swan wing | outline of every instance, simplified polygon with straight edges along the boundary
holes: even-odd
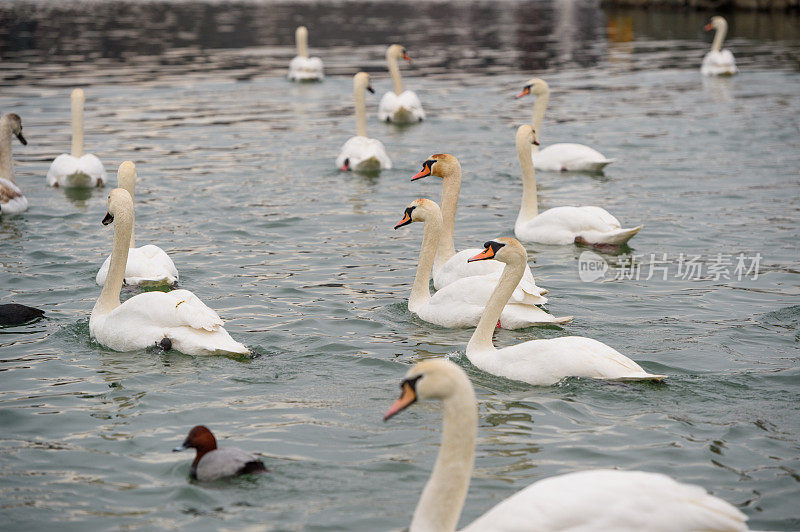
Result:
[[[378,114],[380,121],[397,122],[413,122],[423,120],[426,116],[421,103],[417,95],[413,91],[407,90],[398,95],[391,91],[384,94],[379,104]]]
[[[735,62],[734,56],[730,50],[725,49],[720,51],[710,51],[704,56],[701,67],[701,74],[709,76],[720,75],[732,75],[738,73],[738,69]]]
[[[65,153],[58,156],[51,164],[46,177],[46,183],[50,186],[77,187],[87,187],[102,186],[108,178],[101,161],[95,155],[88,153],[79,158]]]
[[[392,164],[383,144],[380,140],[359,136],[353,136],[343,146],[339,155],[336,160],[336,164],[337,168],[341,168],[344,164],[345,160],[349,160],[349,166],[353,169],[388,169],[392,168]]]
[[[521,224],[515,225],[515,233],[520,239],[548,244],[565,245],[573,243],[577,239],[586,243],[597,244],[622,244],[634,236],[643,226],[639,226],[632,228],[621,228],[619,221],[604,209],[594,206],[575,207],[570,205],[546,210],[535,217]]]
[[[172,260],[162,249],[157,246],[149,244],[138,248],[129,249],[124,281],[129,285],[135,285],[176,284],[179,279],[179,274]],[[110,254],[101,266],[96,276],[96,284],[104,285],[110,265]]]
[[[130,298],[109,313],[109,317],[122,317],[130,323],[151,323],[163,328],[187,327],[209,331],[213,331],[222,326],[223,322],[217,313],[206,305],[190,291],[183,289],[166,292],[155,291],[142,293]]]
[[[290,60],[288,78],[291,80],[320,80],[324,78],[323,67],[322,60],[318,57],[305,57],[297,56]]]
[[[28,202],[21,190],[16,184],[9,180],[4,178],[0,178],[0,214],[17,214],[26,210],[28,206]]]
[[[597,150],[581,144],[567,143],[559,143],[548,146],[533,154],[532,158],[536,169],[547,171],[579,171],[598,172],[616,160],[607,158]]]

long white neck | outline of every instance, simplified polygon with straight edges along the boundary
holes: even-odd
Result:
[[[418,309],[429,302],[431,297],[429,282],[437,246],[442,230],[442,221],[440,212],[433,215],[429,215],[425,221],[422,244],[418,260],[418,265],[410,297],[408,303],[409,310],[416,313]]]
[[[727,33],[727,21],[721,20],[717,25],[715,36],[712,43],[712,51],[718,52],[721,51],[723,43]]]
[[[495,350],[492,341],[492,336],[503,309],[509,300],[514,290],[524,274],[525,265],[524,260],[520,259],[506,264],[501,275],[500,279],[487,304],[476,328],[467,346],[467,352],[475,350],[480,351]]]
[[[387,50],[386,59],[387,59],[388,67],[393,83],[395,93],[399,96],[403,91],[402,82],[398,59],[390,50]]]
[[[134,222],[134,214],[132,209],[118,209],[114,216],[114,229],[113,246],[109,269],[104,286],[92,312],[92,313],[107,314],[120,305],[119,295],[123,284],[127,261],[130,239]]]
[[[0,177],[16,183],[13,165],[12,144],[12,130],[9,122],[4,116],[0,121]]]
[[[133,163],[129,161],[125,161],[120,166],[118,170],[118,187],[126,190],[134,201],[134,216],[135,214],[135,202],[134,197],[137,174]],[[135,248],[135,227],[132,223],[129,248]]]
[[[443,176],[443,186],[441,200],[441,206],[443,222],[442,234],[439,240],[434,267],[434,271],[438,271],[441,266],[448,260],[455,255],[454,240],[454,230],[455,218],[460,191],[462,176],[460,165],[458,165]]]
[[[367,137],[367,131],[366,126],[367,122],[366,113],[366,100],[365,95],[366,87],[357,82],[354,85],[354,97],[357,125],[357,136]]]
[[[296,29],[295,39],[296,38],[297,55],[301,57],[308,57],[308,50],[307,41],[308,33],[306,27],[301,26]]]
[[[532,123],[534,130],[535,140],[539,143],[542,130],[545,113],[549,99],[549,89],[541,94],[537,95],[534,104],[532,118]],[[537,145],[533,147],[534,152],[538,152],[539,148]]]
[[[515,228],[538,215],[538,203],[537,190],[534,166],[532,160],[532,151],[531,144],[528,140],[527,135],[518,134],[516,140],[516,147],[522,175],[523,189],[520,210],[515,224]]]
[[[471,386],[462,386],[452,395],[443,401],[443,430],[441,446],[433,471],[423,491],[414,513],[409,532],[450,532],[455,530],[468,490],[473,467],[478,418],[476,402]]]
[[[79,158],[84,154],[83,121],[84,95],[82,90],[77,89],[72,93],[71,100],[72,122],[72,138],[71,153],[73,157]]]

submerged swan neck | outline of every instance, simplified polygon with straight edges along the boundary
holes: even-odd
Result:
[[[399,96],[403,92],[402,81],[398,59],[394,53],[391,46],[386,53],[386,58],[393,84],[395,94]]]
[[[467,354],[474,350],[483,351],[495,351],[492,341],[492,335],[503,309],[508,302],[516,286],[522,278],[525,268],[525,260],[520,257],[506,264],[499,280],[486,306],[479,322],[467,346]]]
[[[359,77],[354,78],[354,98],[357,126],[357,136],[367,137],[367,130],[366,105],[365,92],[368,84]]]
[[[129,161],[125,161],[120,166],[118,170],[118,187],[127,191],[130,195],[133,201],[135,197],[135,187],[137,176],[136,168],[133,162]],[[135,248],[135,228],[132,224],[129,248]],[[134,214],[135,212],[135,202],[134,204]]]
[[[422,244],[418,260],[418,264],[411,294],[409,298],[408,306],[409,310],[416,313],[423,306],[429,302],[431,298],[429,281],[437,246],[442,230],[442,222],[441,211],[428,214],[425,220]]]
[[[13,135],[11,125],[7,116],[3,116],[0,120],[0,177],[16,183],[13,166],[12,143],[12,137]]]
[[[457,162],[447,167],[446,171],[442,173],[443,185],[441,201],[443,225],[441,237],[439,241],[434,267],[434,271],[438,271],[446,261],[455,255],[454,240],[454,225],[462,178],[462,174],[460,163]]]
[[[308,57],[308,48],[307,44],[308,32],[306,26],[299,26],[296,30],[295,36],[297,51],[297,55],[300,57]]]
[[[515,224],[515,228],[538,215],[538,202],[537,189],[534,166],[532,160],[532,147],[529,134],[525,131],[519,131],[516,138],[516,145],[518,157],[522,175],[523,191],[521,202],[520,210]]]
[[[103,288],[92,313],[107,314],[120,305],[119,295],[123,284],[129,250],[129,246],[134,220],[133,208],[119,208],[114,216],[114,229],[113,246],[108,274]]]
[[[83,157],[84,151],[83,126],[83,117],[84,103],[85,99],[83,90],[79,89],[72,90],[71,99],[72,127],[72,135],[71,156],[78,158]]]
[[[532,117],[532,123],[534,130],[535,140],[539,143],[543,125],[543,121],[549,98],[549,88],[546,87],[544,91],[535,96],[535,100]],[[539,148],[538,146],[534,146],[532,151],[538,152]]]
[[[723,19],[719,19],[716,25],[716,30],[714,38],[712,44],[712,51],[716,52],[720,52],[722,48],[723,43],[727,33],[727,22]]]

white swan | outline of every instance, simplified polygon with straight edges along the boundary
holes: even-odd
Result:
[[[666,376],[649,374],[635,362],[608,346],[591,338],[572,336],[535,340],[498,349],[492,344],[492,334],[502,311],[512,294],[523,273],[527,258],[525,249],[515,238],[497,238],[485,243],[485,250],[469,260],[474,261],[494,259],[506,264],[503,273],[466,348],[466,355],[472,364],[485,372],[534,385],[548,386],[568,377],[586,377],[598,379],[631,380],[661,380]]]
[[[12,145],[12,136],[16,136],[23,145],[28,145],[22,133],[22,124],[21,119],[17,114],[9,113],[0,117],[0,215],[4,214],[9,215],[16,214],[26,211],[28,207],[28,202],[16,182],[13,162]]]
[[[395,225],[395,229],[416,222],[424,222],[423,239],[415,278],[408,304],[409,310],[425,321],[446,327],[465,327],[474,326],[478,323],[486,305],[498,281],[496,277],[491,275],[466,277],[455,281],[437,291],[431,297],[429,286],[430,275],[438,240],[442,231],[442,216],[439,206],[433,201],[426,199],[418,199],[411,203],[406,209],[402,220]],[[562,323],[570,321],[572,317],[554,317],[535,305],[547,302],[545,297],[529,295],[518,289],[514,291],[513,298],[503,309],[496,323],[503,328],[514,329],[549,323]]]
[[[178,282],[179,275],[174,263],[166,253],[157,246],[150,244],[137,248],[135,246],[135,231],[132,226],[130,242],[124,278],[124,283],[130,285],[150,286],[159,285],[172,285]],[[125,161],[118,167],[118,187],[127,190],[133,200],[137,175],[134,163],[130,161]],[[96,276],[96,282],[100,285],[104,284],[109,270],[111,255],[109,255],[102,265]]]
[[[83,112],[85,97],[82,89],[74,89],[71,94],[72,124],[72,141],[71,154],[61,154],[53,161],[47,173],[46,182],[48,186],[77,187],[101,187],[107,179],[107,175],[102,163],[94,154],[84,153],[83,138]]]
[[[424,120],[426,116],[419,99],[415,93],[409,90],[403,91],[399,63],[400,58],[411,61],[404,47],[400,45],[394,44],[388,47],[386,54],[386,59],[393,83],[394,90],[384,94],[379,104],[378,116],[381,121],[397,123],[412,123]]]
[[[678,482],[666,475],[641,471],[585,470],[539,480],[497,504],[462,530],[469,532],[577,531],[586,532],[624,531],[677,532],[706,530],[723,531],[747,531],[747,516],[726,501],[709,494],[702,487]],[[471,383],[462,369],[452,362],[442,359],[430,359],[414,365],[406,374],[401,384],[401,394],[384,416],[384,422],[416,402],[432,399],[441,400],[443,416],[441,445],[433,470],[413,514],[409,532],[454,532],[466,498],[473,467],[478,419],[477,403]]]
[[[307,44],[308,32],[306,26],[299,26],[296,30],[295,35],[297,54],[290,62],[289,67],[288,79],[294,81],[320,81],[324,79],[323,64],[319,57],[309,57]]]
[[[594,149],[581,144],[567,143],[558,143],[546,147],[539,150],[538,145],[533,154],[533,163],[537,169],[545,171],[566,171],[601,172],[605,166],[615,161],[615,159],[609,159]],[[543,79],[533,78],[527,82],[522,91],[517,98],[533,93],[536,97],[534,105],[532,123],[536,133],[536,139],[538,143],[541,133],[543,120],[549,98],[549,87]]]
[[[366,114],[365,91],[374,93],[374,89],[370,85],[369,75],[364,72],[360,72],[355,75],[353,80],[354,90],[354,96],[357,124],[357,136],[351,137],[343,146],[340,153],[335,162],[336,166],[343,171],[353,170],[360,171],[372,171],[392,168],[392,163],[381,140],[367,138],[366,127]]]
[[[704,56],[701,67],[701,74],[707,76],[733,75],[738,73],[738,69],[735,63],[734,57],[731,50],[721,48],[727,32],[727,22],[722,16],[713,16],[711,20],[704,28],[705,31],[716,30],[712,45],[712,49]]]
[[[575,243],[616,246],[624,244],[642,229],[642,225],[631,228],[622,228],[620,222],[604,209],[594,206],[585,206],[577,207],[571,206],[555,207],[539,213],[534,165],[531,161],[531,145],[536,143],[534,130],[526,124],[518,128],[516,136],[516,147],[523,178],[523,190],[521,206],[515,225],[515,234],[520,240],[545,244],[564,245]]]
[[[110,270],[100,295],[91,313],[89,328],[91,337],[101,344],[115,351],[127,351],[140,350],[154,345],[192,355],[231,354],[249,354],[248,348],[233,339],[223,327],[223,322],[218,315],[191,292],[187,290],[175,290],[168,292],[155,291],[138,294],[120,303],[119,296],[123,281],[134,220],[133,203],[129,193],[124,189],[116,188],[109,194],[108,211],[103,221],[104,226],[114,222],[114,236]]]
[[[412,181],[431,175],[442,178],[443,184],[441,199],[443,222],[443,232],[439,242],[433,269],[434,275],[434,287],[438,290],[461,278],[479,275],[494,275],[498,279],[503,269],[502,265],[490,262],[482,263],[467,263],[468,259],[481,250],[477,248],[466,249],[456,253],[454,246],[454,224],[462,177],[461,167],[457,158],[449,154],[433,154],[424,162],[422,170],[411,178]],[[543,296],[547,291],[536,286],[530,267],[527,267],[519,288],[531,296]]]

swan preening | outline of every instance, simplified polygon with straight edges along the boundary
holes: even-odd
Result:
[[[601,172],[605,166],[615,161],[615,159],[609,159],[594,149],[581,144],[567,143],[558,143],[539,149],[538,144],[542,129],[543,120],[549,98],[549,87],[543,79],[533,78],[527,82],[518,98],[531,94],[535,95],[532,123],[536,133],[537,146],[532,156],[533,162],[536,168],[545,171],[566,171]]]
[[[46,182],[48,186],[75,187],[89,187],[102,186],[108,177],[101,161],[94,154],[84,153],[83,130],[83,113],[85,98],[83,89],[74,89],[71,94],[72,126],[72,137],[71,154],[61,154],[52,163],[47,173]]]
[[[104,226],[114,222],[113,248],[108,275],[100,295],[92,311],[89,324],[90,335],[99,343],[115,351],[128,351],[144,349],[153,346],[159,346],[166,350],[172,349],[191,355],[234,354],[248,354],[249,350],[242,344],[233,340],[223,327],[223,322],[218,315],[191,292],[187,290],[175,290],[168,292],[155,291],[138,294],[121,303],[119,297],[123,282],[134,221],[133,201],[129,193],[122,188],[113,189],[108,200],[108,211],[103,221]]]
[[[124,278],[124,283],[130,285],[150,286],[159,285],[172,285],[178,282],[179,274],[173,262],[167,254],[157,246],[150,244],[135,248],[135,231],[132,226],[130,242]],[[130,161],[125,161],[118,168],[118,187],[127,190],[133,200],[137,175],[134,163]],[[111,255],[109,255],[102,265],[96,276],[96,282],[100,285],[104,284],[109,270]]]
[[[308,32],[306,26],[300,26],[296,29],[295,36],[297,51],[297,55],[290,61],[289,68],[288,78],[293,81],[320,81],[324,79],[323,68],[323,63],[319,57],[309,57],[308,52]]]
[[[28,202],[17,184],[14,171],[12,147],[12,136],[16,136],[22,145],[28,145],[22,133],[22,124],[20,116],[11,112],[0,117],[0,214],[18,214],[28,209]]]
[[[393,90],[384,94],[379,104],[378,116],[380,120],[400,124],[417,122],[425,119],[425,114],[418,96],[412,91],[403,89],[399,65],[399,61],[401,58],[411,62],[406,50],[402,45],[394,44],[388,47],[386,54],[386,59],[393,83]]]
[[[476,326],[498,282],[497,276],[489,275],[464,277],[445,286],[431,295],[429,287],[430,274],[442,229],[442,216],[439,206],[433,201],[426,199],[418,199],[410,204],[406,209],[402,220],[395,225],[395,229],[416,222],[424,222],[423,240],[413,287],[408,302],[408,309],[425,321],[446,327],[463,327]],[[563,323],[571,320],[571,317],[556,318],[535,305],[547,301],[540,296],[532,296],[520,290],[514,290],[514,298],[503,307],[496,323],[503,328],[514,329],[549,323]]]
[[[360,71],[353,77],[354,97],[357,125],[357,136],[351,137],[343,146],[334,164],[343,171],[353,170],[360,171],[373,171],[392,168],[392,163],[381,140],[367,138],[366,127],[366,112],[365,91],[375,93],[370,84],[369,74]]]
[[[538,212],[538,200],[534,166],[531,161],[531,146],[537,142],[535,132],[530,125],[525,124],[518,128],[516,136],[516,147],[523,180],[523,191],[520,210],[514,228],[516,236],[521,240],[546,244],[565,245],[574,243],[616,246],[624,244],[642,229],[642,225],[631,228],[622,228],[620,222],[604,209],[594,206],[567,206],[551,208],[541,213]]]
[[[712,49],[703,58],[701,69],[701,74],[708,76],[731,75],[738,73],[738,69],[735,63],[734,57],[731,51],[727,49],[721,49],[727,32],[727,21],[722,16],[714,16],[704,28],[705,31],[716,30],[712,45]]]
[[[522,276],[527,260],[526,249],[515,238],[499,238],[485,243],[483,251],[469,260],[474,261],[493,259],[505,264],[502,275],[488,302],[477,326],[466,348],[466,355],[472,364],[485,372],[534,385],[552,385],[567,377],[582,377],[615,380],[662,380],[664,375],[649,374],[634,361],[601,342],[590,338],[573,336],[534,340],[498,349],[493,346],[492,336],[496,324]]]
[[[678,482],[666,475],[641,471],[587,470],[552,477],[537,481],[496,505],[462,530],[473,532],[502,531],[626,531],[681,532],[693,530],[747,531],[746,516],[728,502],[707,493],[704,488]],[[443,416],[441,445],[434,467],[413,514],[409,532],[454,532],[465,501],[473,469],[478,420],[477,404],[472,385],[463,370],[450,360],[432,359],[415,364],[406,374],[401,384],[401,394],[383,417],[386,421],[416,402],[432,399],[441,400]]]

